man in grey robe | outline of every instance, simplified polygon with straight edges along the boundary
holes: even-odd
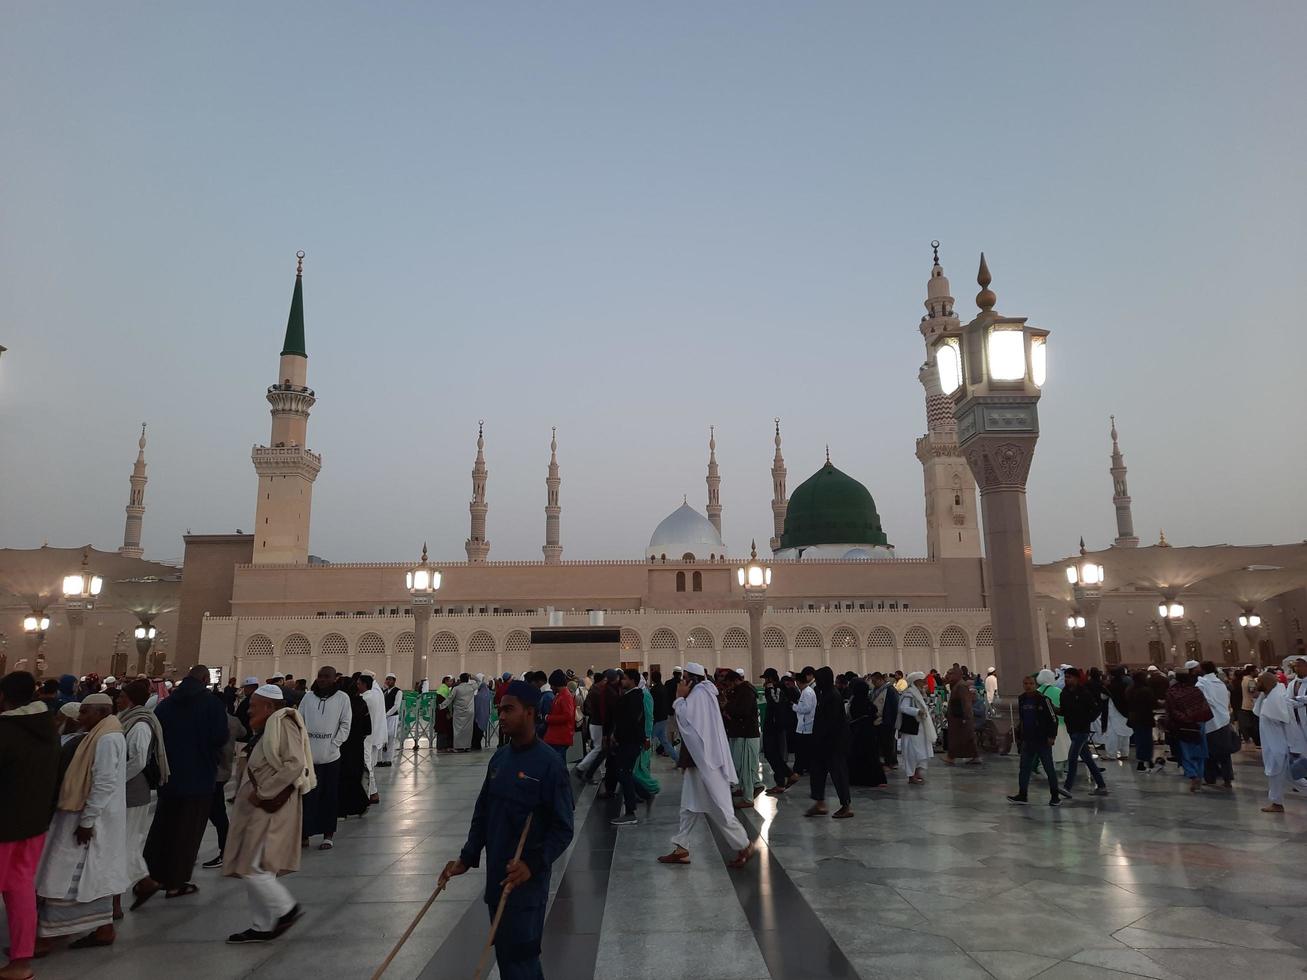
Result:
[[[475,697],[477,689],[477,683],[472,681],[467,673],[459,675],[459,682],[451,689],[448,703],[453,729],[453,743],[455,751],[466,752],[471,747],[475,718]]]

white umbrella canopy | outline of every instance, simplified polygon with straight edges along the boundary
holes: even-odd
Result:
[[[1246,610],[1253,609],[1268,600],[1291,590],[1307,585],[1307,564],[1294,567],[1284,567],[1267,563],[1247,566],[1202,580],[1195,586],[1201,591],[1232,600]]]
[[[63,600],[63,578],[81,569],[84,558],[89,571],[105,580],[104,604],[118,604],[112,596],[113,587],[122,580],[151,578],[176,580],[174,584],[179,588],[180,569],[173,566],[124,556],[114,552],[100,551],[89,545],[73,548],[58,548],[45,545],[34,549],[0,549],[0,592],[13,594],[32,609],[44,609]]]

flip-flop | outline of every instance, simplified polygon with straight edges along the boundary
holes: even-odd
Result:
[[[318,846],[318,850],[325,851],[333,849],[334,845],[331,840],[325,840],[320,844]]]
[[[162,885],[152,889],[141,891],[134,887],[132,891],[134,899],[128,910],[134,911],[138,909],[157,893],[162,890]]]
[[[188,882],[175,892],[165,892],[165,899],[172,899],[189,896],[198,892],[199,890],[197,885],[191,882]]]
[[[657,861],[664,864],[685,865],[691,864],[689,852],[674,851],[666,855],[658,856]]]
[[[733,869],[739,869],[745,867],[754,854],[755,850],[754,846],[751,844],[742,851],[737,853],[736,857],[727,863],[727,867]]]

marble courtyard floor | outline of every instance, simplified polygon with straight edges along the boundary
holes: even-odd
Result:
[[[678,775],[660,758],[653,767],[664,788],[649,820],[620,831],[608,826],[609,805],[588,788],[578,798],[576,843],[554,872],[543,965],[550,980],[683,978],[723,980],[910,977],[1092,980],[1136,976],[1163,978],[1291,977],[1307,972],[1307,880],[1307,794],[1292,794],[1286,816],[1262,815],[1265,784],[1255,752],[1237,757],[1235,792],[1205,790],[1194,798],[1178,775],[1139,776],[1113,763],[1108,772],[1110,798],[1083,797],[1052,811],[1038,792],[1029,807],[1010,806],[1003,797],[1015,789],[1016,759],[992,758],[982,770],[933,764],[925,787],[908,787],[899,776],[888,791],[855,791],[855,820],[805,819],[806,781],[777,803],[765,798],[744,818],[767,846],[743,873],[725,869],[717,840],[702,828],[691,867],[656,866],[677,821]],[[200,894],[173,902],[159,897],[123,920],[111,950],[61,951],[35,965],[42,980],[92,976],[99,980],[164,976],[195,980],[245,977],[368,978],[427,898],[440,868],[458,853],[488,754],[433,757],[410,752],[394,768],[379,770],[383,806],[343,823],[333,852],[306,851],[303,869],[286,880],[307,914],[282,940],[255,947],[227,947],[224,937],[249,925],[241,884],[196,867]],[[396,978],[470,978],[488,926],[480,872],[471,872],[438,899],[385,976]],[[200,859],[214,855],[211,829]]]

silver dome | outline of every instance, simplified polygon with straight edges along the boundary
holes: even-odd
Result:
[[[721,537],[707,517],[685,503],[658,524],[645,551],[646,558],[661,559],[664,555],[669,560],[680,560],[686,555],[692,555],[699,560],[706,560],[711,555],[722,557],[727,549]]]

